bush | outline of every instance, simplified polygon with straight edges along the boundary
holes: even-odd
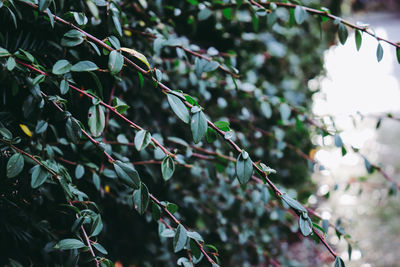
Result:
[[[327,247],[313,259],[319,264],[329,259],[339,266],[344,264],[325,240],[327,227],[335,228],[339,236],[345,235],[344,230],[320,218],[311,208],[302,205],[316,189],[310,178],[311,171],[322,168],[312,157],[311,133],[335,136],[335,144],[345,149],[337,132],[313,120],[310,109],[312,94],[306,83],[323,72],[323,51],[334,41],[337,28],[341,44],[347,42],[347,27],[357,29],[357,43],[361,44],[361,33],[370,31],[333,17],[328,9],[319,9],[319,1],[305,1],[309,8],[285,2],[261,4],[255,1],[121,1],[112,0],[60,1],[0,1],[1,28],[0,37],[1,125],[1,196],[0,200],[1,264],[10,266],[29,265],[93,265],[112,266],[114,262],[141,266],[208,265],[294,265],[296,260],[284,256],[305,235]],[[337,1],[324,2],[337,14]],[[383,56],[383,50],[378,45],[377,54],[378,60]],[[310,255],[310,248],[302,247],[302,254]],[[368,162],[370,170],[381,170]]]

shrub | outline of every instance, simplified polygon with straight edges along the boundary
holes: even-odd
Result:
[[[336,29],[343,45],[348,37],[348,27],[356,29],[357,46],[361,45],[361,32],[370,33],[367,28],[350,24],[330,14],[328,9],[319,9],[319,1],[307,1],[308,8],[287,2],[260,3],[256,1],[120,1],[112,0],[60,1],[0,1],[1,24],[0,37],[1,125],[1,196],[0,201],[1,265],[93,265],[112,266],[114,261],[142,266],[205,265],[294,265],[284,253],[304,235],[327,247],[320,254],[331,254],[336,267],[344,264],[324,238],[327,228],[334,227],[339,236],[346,234],[343,229],[320,218],[311,208],[302,206],[315,189],[309,173],[321,167],[312,157],[311,133],[335,136],[335,144],[345,149],[338,133],[313,120],[310,109],[312,93],[306,83],[323,72],[323,51],[334,41]],[[324,3],[337,13],[337,1]],[[377,49],[378,61],[384,56],[380,43]],[[367,161],[369,170],[381,170]],[[320,265],[323,257],[314,256]],[[306,255],[311,248],[304,247],[303,251]]]

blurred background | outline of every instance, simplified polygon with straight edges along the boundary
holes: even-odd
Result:
[[[326,199],[318,209],[319,213],[326,219],[335,220],[341,216],[341,225],[351,237],[352,249],[350,262],[347,244],[344,238],[338,239],[332,229],[330,233],[330,242],[337,246],[347,266],[399,266],[400,258],[398,251],[400,247],[400,214],[399,197],[382,175],[376,172],[369,174],[364,166],[364,159],[352,151],[351,146],[357,149],[374,164],[383,166],[384,172],[399,182],[400,157],[398,153],[400,128],[399,114],[400,108],[400,66],[396,60],[395,49],[382,43],[385,52],[382,61],[378,63],[375,55],[377,40],[368,36],[364,37],[360,51],[356,52],[354,33],[351,33],[345,45],[332,46],[325,54],[325,74],[309,82],[309,88],[319,88],[320,92],[314,95],[313,113],[332,126],[330,116],[334,118],[336,128],[341,131],[340,136],[348,149],[344,158],[340,149],[325,146],[335,142],[332,136],[315,138],[313,142],[320,147],[314,156],[326,169],[313,175],[313,179],[319,185],[317,196],[310,197],[309,201],[314,202],[316,197]],[[343,17],[352,22],[368,23],[378,36],[395,41],[400,41],[400,22],[399,1],[383,0],[385,1],[358,0],[356,1],[344,1],[342,5]]]

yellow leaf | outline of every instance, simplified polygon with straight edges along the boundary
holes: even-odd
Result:
[[[110,192],[110,188],[107,184],[105,187],[106,188],[104,188],[106,193],[109,193]]]
[[[27,136],[32,137],[33,135],[29,128],[27,126],[23,124],[19,124],[19,125],[22,130]]]
[[[144,55],[137,51],[136,50],[124,47],[120,47],[122,48],[120,50],[130,54],[131,55],[135,57],[144,63],[149,69],[148,71],[152,70],[151,69],[150,65],[147,59]]]
[[[132,34],[131,31],[125,30],[123,31],[125,35],[129,37],[133,35]]]

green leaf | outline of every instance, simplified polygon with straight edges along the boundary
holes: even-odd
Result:
[[[344,45],[347,39],[348,35],[348,31],[346,27],[343,23],[339,23],[338,31],[339,39],[340,43],[343,45]]]
[[[334,266],[335,267],[345,267],[345,263],[344,262],[341,258],[337,256],[335,259]]]
[[[64,46],[69,47],[73,47],[78,45],[82,43],[84,40],[83,36],[84,36],[80,31],[76,30],[71,30],[64,34],[64,35],[62,39],[61,40],[61,45]]]
[[[400,64],[400,48],[396,48],[396,54],[398,63]]]
[[[43,184],[47,179],[49,177],[50,173],[39,165],[35,165],[37,166],[33,167],[33,170],[31,178],[31,187],[33,188],[37,188]]]
[[[39,10],[42,12],[48,8],[51,2],[51,0],[39,0],[38,7],[39,5]]]
[[[310,218],[309,217],[305,218],[301,215],[299,217],[299,227],[301,231],[301,233],[305,236],[307,236],[311,234],[312,232],[312,222]]]
[[[200,242],[204,242],[204,241],[200,234],[196,232],[192,231],[187,231],[187,236],[190,238]]]
[[[80,164],[78,164],[75,169],[75,177],[78,179],[82,178],[84,176],[85,172],[85,171],[84,167]]]
[[[297,24],[302,24],[306,18],[307,14],[307,13],[304,7],[302,6],[297,5],[294,10],[294,14],[295,20]]]
[[[87,24],[88,20],[84,13],[82,12],[73,12],[73,15],[75,20],[78,25],[83,25]]]
[[[96,215],[94,219],[94,221],[91,228],[91,232],[90,236],[96,236],[102,231],[103,227],[103,225],[102,220],[100,215]]]
[[[282,121],[286,121],[290,118],[291,112],[291,110],[288,104],[284,103],[282,103],[279,108],[280,113],[282,120]]]
[[[93,71],[99,69],[97,65],[94,63],[90,61],[81,61],[72,66],[71,71],[78,72]]]
[[[233,19],[232,18],[232,8],[226,8],[222,10],[222,12],[225,18],[229,20]]]
[[[120,47],[122,48],[119,50],[126,52],[135,57],[145,64],[148,68],[148,70],[151,70],[151,67],[147,59],[144,55],[137,51],[133,49],[124,47]]]
[[[381,61],[383,57],[383,52],[384,54],[383,49],[379,41],[376,52],[377,61],[379,62]]]
[[[0,126],[0,133],[6,141],[7,140],[11,140],[13,137],[12,133],[6,128],[5,127],[1,127],[1,123]]]
[[[88,123],[90,131],[94,137],[97,137],[101,135],[104,129],[105,125],[105,115],[103,109],[100,105],[94,105],[96,106],[92,106],[89,108],[88,117]]]
[[[54,28],[54,18],[52,13],[50,9],[48,8],[44,11],[46,11],[48,17],[52,28]]]
[[[222,131],[226,132],[230,131],[229,122],[223,121],[216,121],[218,122],[214,122],[214,125],[219,129]]]
[[[152,214],[153,220],[158,221],[161,217],[161,209],[156,203],[152,202]]]
[[[289,196],[289,195],[285,193],[281,195],[283,201],[291,208],[299,213],[304,214],[302,213],[307,213],[307,211],[300,203]]]
[[[144,130],[142,130],[136,133],[134,141],[136,149],[139,151],[145,148],[150,144],[151,140],[151,134],[148,132]]]
[[[69,139],[71,139],[74,143],[78,143],[78,142],[81,137],[82,133],[81,128],[78,121],[74,118],[70,117],[72,118],[68,118],[66,124],[66,133]]]
[[[86,4],[89,10],[93,16],[97,19],[99,19],[99,12],[98,8],[95,3],[91,0],[86,0]]]
[[[360,31],[356,29],[355,32],[355,40],[357,51],[359,51],[361,47],[362,41],[362,36]]]
[[[53,247],[57,249],[64,250],[77,249],[85,247],[85,244],[81,241],[77,239],[64,239],[60,241]]]
[[[270,104],[267,102],[262,102],[260,108],[261,108],[261,112],[264,117],[268,119],[270,119],[272,115],[272,110]]]
[[[117,97],[116,96],[113,100],[113,107],[116,108],[117,112],[122,114],[126,112],[129,108],[129,106],[123,101]]]
[[[123,56],[118,52],[115,50],[113,50],[109,55],[108,66],[109,70],[112,75],[114,75],[118,74],[121,70],[123,66],[124,60]]]
[[[13,57],[9,57],[7,61],[6,66],[8,71],[12,71],[16,66],[16,62],[14,58]]]
[[[140,178],[138,172],[130,166],[118,160],[113,163],[113,165],[118,177],[126,184],[131,187],[135,189],[139,189],[140,187]]]
[[[216,141],[217,140],[217,136],[218,136],[216,131],[213,129],[209,127],[207,129],[206,135],[206,139],[208,143],[212,143]]]
[[[196,143],[200,142],[203,137],[205,136],[207,129],[207,120],[203,112],[201,111],[192,114],[191,123],[191,129],[193,137],[194,142]]]
[[[149,193],[147,188],[145,184],[141,183],[139,189],[135,191],[134,196],[134,203],[137,210],[139,214],[143,215],[146,211],[149,203]]]
[[[100,244],[98,243],[94,243],[92,246],[101,253],[105,255],[109,254],[108,253],[106,249]],[[103,261],[101,265],[102,266],[111,266],[113,265],[108,265],[104,263],[107,261]]]
[[[35,131],[38,134],[40,134],[46,131],[48,126],[48,123],[45,121],[42,120],[38,121],[36,126]]]
[[[34,85],[39,84],[45,80],[46,76],[42,74],[39,74],[41,75],[38,75],[33,79],[32,84]]]
[[[200,19],[200,21],[208,19],[212,14],[212,11],[210,9],[204,8],[202,9],[201,9],[197,15],[199,21]]]
[[[3,49],[5,48],[0,47],[0,57],[4,57],[12,55],[7,51],[9,50]]]
[[[171,107],[174,112],[183,122],[188,123],[189,123],[190,119],[189,111],[183,102],[180,98],[172,94],[167,94],[167,99]]]
[[[60,75],[67,73],[71,70],[72,65],[69,62],[69,61],[62,59],[64,60],[58,60],[54,65],[52,69],[53,74]]]
[[[8,161],[6,169],[7,171],[7,177],[9,178],[13,178],[19,174],[23,170],[24,164],[24,159],[22,155],[18,153],[17,153],[10,157],[10,158]]]
[[[243,151],[238,155],[236,165],[236,174],[240,184],[244,184],[248,182],[253,172],[253,166],[252,161],[249,156],[247,152],[245,150],[241,150]]]
[[[170,203],[168,202],[166,206],[167,210],[172,214],[173,214],[178,211],[178,207],[179,208],[176,204],[172,203]]]
[[[60,92],[62,95],[66,94],[69,90],[69,84],[67,80],[63,79],[60,83],[59,89],[60,87]]]
[[[175,253],[178,252],[183,249],[186,244],[188,238],[186,229],[180,224],[179,224],[176,230],[176,231],[173,242],[174,251]]]
[[[161,170],[163,178],[165,181],[169,180],[172,176],[175,170],[175,165],[173,160],[170,156],[166,156],[163,160],[161,166]]]

